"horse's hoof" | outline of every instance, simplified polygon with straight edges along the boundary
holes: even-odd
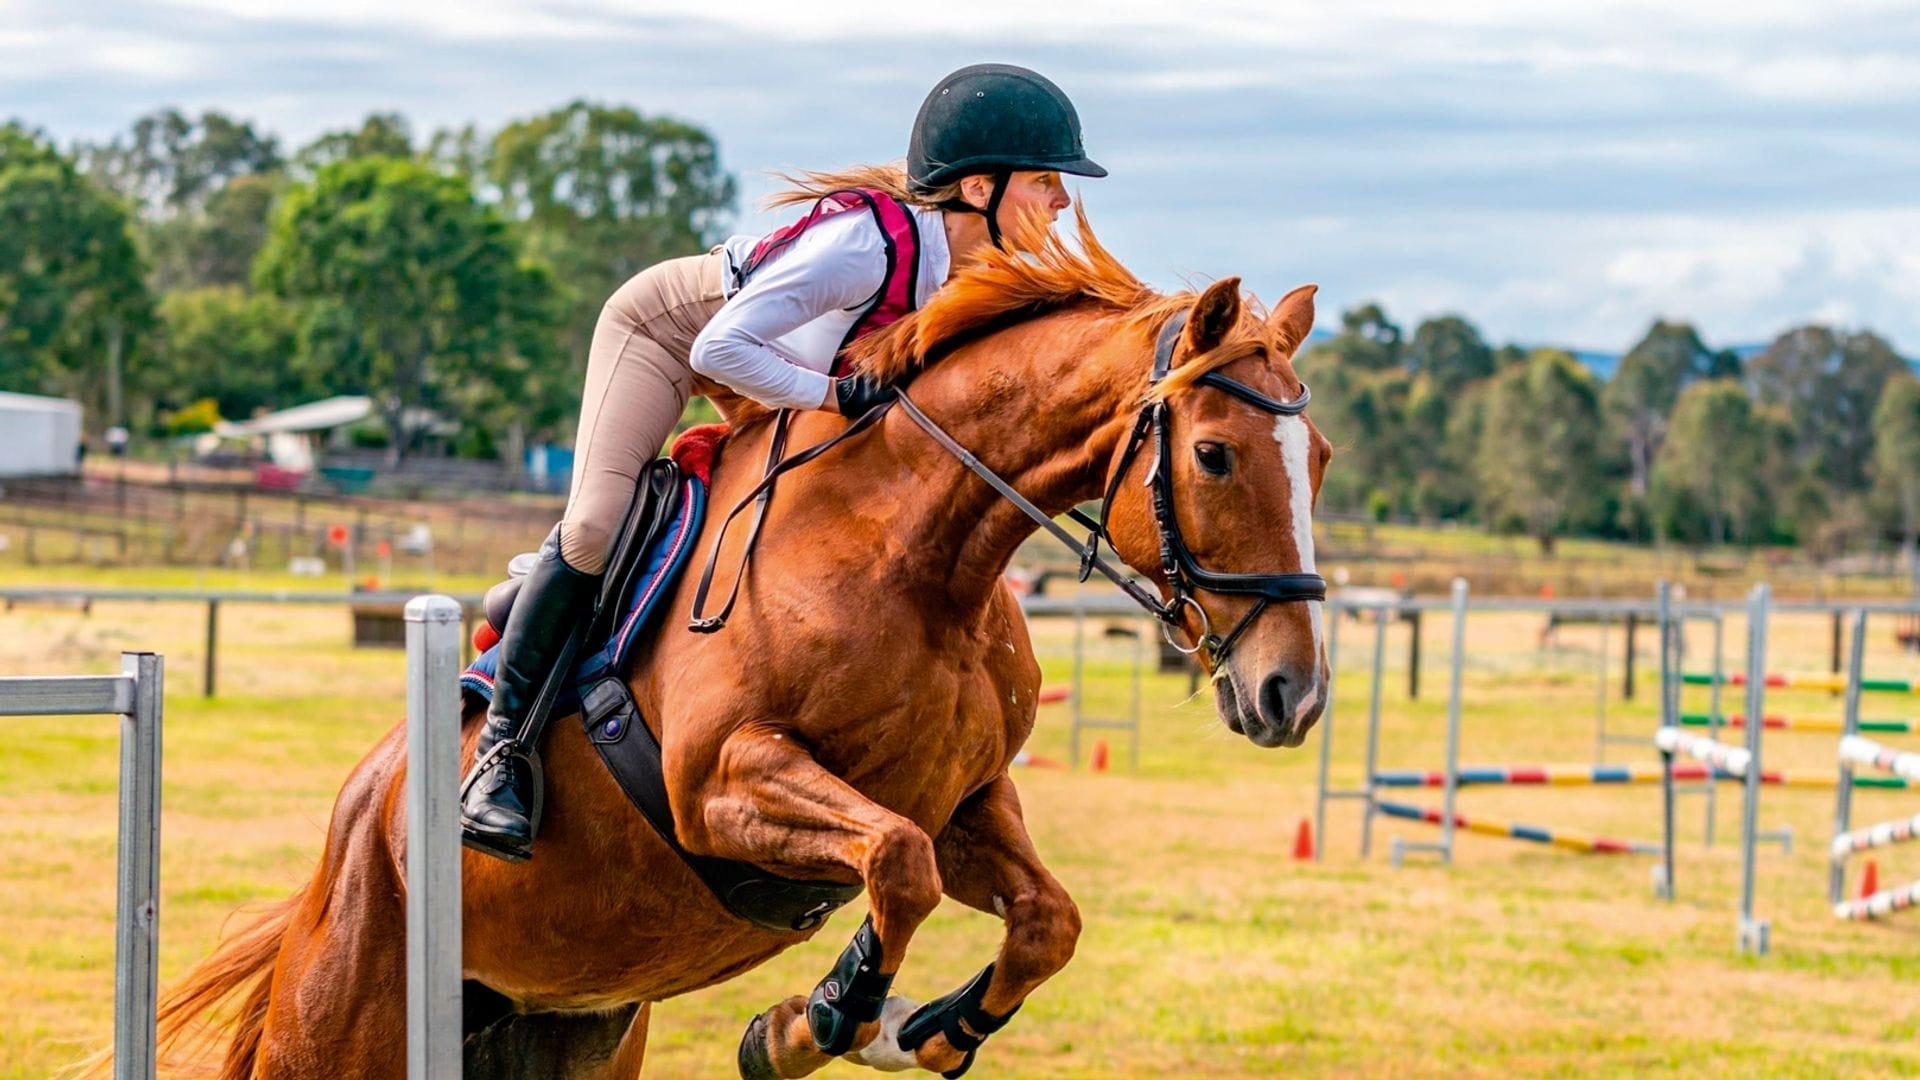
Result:
[[[737,1055],[737,1062],[741,1080],[782,1080],[771,1060],[769,1040],[769,1030],[765,1014],[759,1014],[751,1020],[742,1036]]]

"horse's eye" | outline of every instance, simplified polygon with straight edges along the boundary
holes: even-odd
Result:
[[[1227,476],[1231,470],[1231,453],[1223,444],[1208,442],[1200,442],[1195,445],[1195,456],[1201,468],[1208,473],[1215,476]]]

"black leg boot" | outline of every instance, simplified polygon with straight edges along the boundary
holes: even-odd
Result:
[[[491,706],[477,746],[475,764],[462,789],[463,841],[467,846],[510,861],[529,859],[538,816],[540,778],[537,749],[551,709],[533,707],[558,664],[571,663],[575,636],[584,630],[602,575],[577,572],[560,557],[558,527],[541,547],[540,557],[520,589],[503,630]]]

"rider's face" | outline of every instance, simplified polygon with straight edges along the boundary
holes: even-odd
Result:
[[[1012,173],[999,209],[999,222],[1003,231],[1009,231],[1027,213],[1043,213],[1050,225],[1055,221],[1059,213],[1071,205],[1071,199],[1065,189],[1061,174],[1051,171],[1018,171]]]

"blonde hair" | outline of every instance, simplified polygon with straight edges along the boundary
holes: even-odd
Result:
[[[936,209],[961,198],[961,186],[958,180],[927,193],[917,193],[910,188],[904,162],[895,162],[884,165],[857,165],[834,171],[777,171],[771,174],[791,186],[787,189],[772,194],[763,199],[763,208],[770,210],[793,205],[811,203],[832,192],[852,188],[877,189],[908,205]]]

